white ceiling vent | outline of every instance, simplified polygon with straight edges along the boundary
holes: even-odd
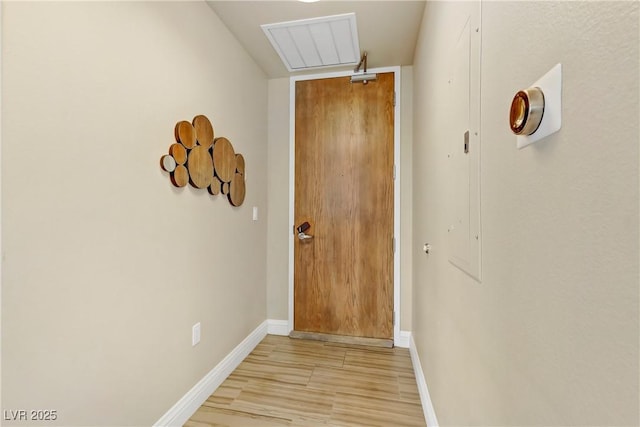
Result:
[[[359,46],[355,13],[349,13],[340,15],[270,24],[260,25],[289,71],[299,71],[312,68],[337,66],[355,64],[359,61]]]

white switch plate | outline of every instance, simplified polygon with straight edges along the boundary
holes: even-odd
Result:
[[[200,322],[199,322],[192,326],[192,346],[193,346],[197,345],[200,341],[201,335],[201,326]]]
[[[517,148],[522,148],[546,137],[560,130],[562,120],[562,99],[561,95],[562,91],[562,64],[558,64],[537,81],[529,87],[537,87],[541,89],[544,95],[545,106],[542,120],[539,127],[533,134],[526,136],[517,136]]]
[[[253,210],[253,221],[257,221],[258,219],[258,207],[255,207],[254,205]]]

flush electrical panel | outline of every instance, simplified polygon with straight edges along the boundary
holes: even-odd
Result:
[[[450,119],[445,125],[447,127],[448,153],[447,157],[449,174],[448,187],[448,257],[450,262],[477,280],[481,281],[480,187],[480,8],[480,2],[471,2],[467,13],[459,17],[459,35],[452,43],[449,80],[448,115]]]

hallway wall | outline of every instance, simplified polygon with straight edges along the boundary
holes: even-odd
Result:
[[[482,2],[481,152],[482,284],[475,281],[447,260],[447,206],[450,189],[446,162],[448,142],[443,128],[449,60],[458,36],[452,19],[466,7],[465,3],[436,1],[427,3],[414,64],[414,161],[413,332],[440,425],[638,425],[639,295],[639,211],[638,2]],[[561,132],[519,151],[508,125],[509,104],[516,91],[533,83],[557,63],[563,64],[563,122]],[[434,245],[430,256],[421,251],[423,241]]]
[[[2,263],[2,410],[44,409],[57,410],[57,425],[151,425],[266,318],[266,235],[267,79],[205,2],[2,2]],[[159,160],[174,140],[174,124],[180,120],[190,120],[199,113],[210,117],[217,136],[227,136],[247,161],[247,197],[242,207],[233,209],[223,196],[212,197],[204,190],[172,187],[168,175],[160,170]],[[191,326],[201,321],[203,336],[199,345],[191,347]],[[252,206],[260,208],[261,220],[252,222]],[[3,425],[24,425],[25,421],[4,421]]]
[[[288,320],[289,243],[292,233],[289,229],[289,187],[290,183],[289,170],[290,158],[289,154],[290,136],[289,128],[290,112],[290,105],[289,77],[288,78],[270,79],[268,83],[268,98],[269,102],[268,115],[268,212],[269,218],[267,244],[267,317],[271,319]]]

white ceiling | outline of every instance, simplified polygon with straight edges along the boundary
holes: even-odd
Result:
[[[398,65],[411,65],[425,5],[425,0],[415,1],[397,0],[383,1],[369,0],[351,1],[321,0],[314,3],[304,3],[296,0],[278,1],[228,1],[208,0],[208,4],[240,42],[269,78],[287,77],[293,74],[288,71],[266,37],[260,26],[266,24],[335,15],[354,12],[356,16],[360,49],[368,52],[368,68]],[[337,67],[329,70],[340,70],[346,67]],[[298,72],[294,74],[305,74]]]

